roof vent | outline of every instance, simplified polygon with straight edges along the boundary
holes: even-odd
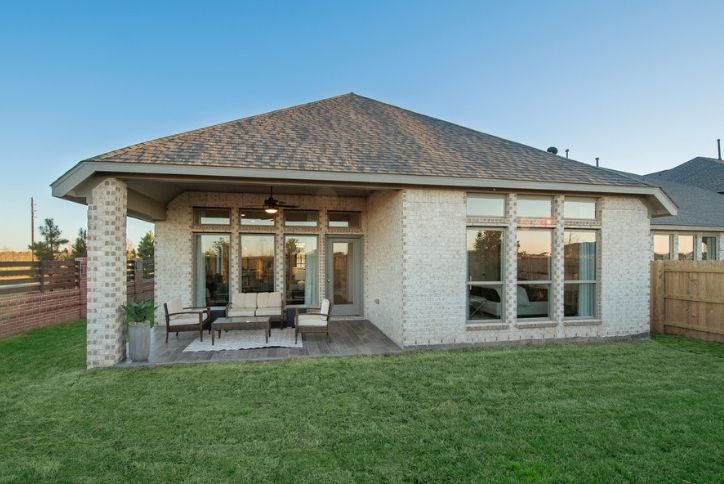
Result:
[[[558,149],[554,146],[549,146],[546,151],[555,155],[557,155],[558,151]]]
[[[719,160],[722,160],[721,149],[721,139],[717,139],[718,157]]]

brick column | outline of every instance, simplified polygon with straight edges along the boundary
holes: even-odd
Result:
[[[673,236],[670,236],[670,246],[671,244],[670,250],[671,250],[670,254],[671,260],[678,260],[679,245],[678,240],[678,233],[674,233]]]
[[[506,215],[508,222],[504,255],[505,260],[504,262],[505,282],[503,290],[504,294],[504,313],[503,322],[511,324],[515,322],[517,318],[517,215],[517,196],[513,193],[508,193],[506,200]]]
[[[564,196],[560,195],[556,195],[553,200],[553,213],[555,224],[552,243],[551,280],[550,294],[551,302],[551,320],[562,323],[564,316],[564,219],[563,211],[564,209]]]
[[[702,251],[701,247],[702,241],[702,234],[699,233],[694,235],[694,251],[693,256],[695,261],[701,261],[702,259]]]
[[[112,366],[125,358],[124,322],[121,305],[126,304],[127,291],[126,280],[126,225],[127,195],[126,182],[113,178],[104,178],[92,191],[88,201],[87,286],[87,368],[95,368]]]
[[[724,260],[724,232],[718,234],[717,241],[717,249],[718,253],[717,256],[717,260]]]

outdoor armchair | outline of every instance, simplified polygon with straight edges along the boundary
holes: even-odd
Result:
[[[204,308],[183,308],[179,296],[170,300],[164,304],[166,327],[166,336],[165,340],[168,344],[168,337],[169,333],[175,332],[178,337],[178,332],[191,331],[199,331],[200,339],[203,342],[203,330],[207,328],[211,331],[210,327],[211,315],[210,307]]]
[[[297,342],[299,333],[325,333],[329,339],[329,319],[332,309],[332,305],[330,300],[324,298],[318,312],[297,313],[295,320],[295,343]]]

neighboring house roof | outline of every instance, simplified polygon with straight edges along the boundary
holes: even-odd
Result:
[[[674,216],[667,216],[651,219],[652,226],[674,226],[708,228],[724,228],[724,196],[716,192],[690,185],[669,181],[653,175],[645,175],[644,179],[661,187],[674,201],[678,207],[678,214]]]
[[[655,182],[660,179],[693,186],[720,193],[724,192],[724,161],[712,158],[701,157],[697,157],[671,169],[653,173],[646,175],[647,181]]]
[[[645,183],[527,146],[351,93],[344,95],[250,117],[126,147],[85,160],[96,162],[115,162],[295,170],[476,178],[630,186],[641,186]]]

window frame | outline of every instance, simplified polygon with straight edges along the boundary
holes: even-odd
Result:
[[[517,300],[517,287],[522,286],[530,286],[534,285],[543,286],[547,286],[547,315],[543,316],[532,316],[530,317],[518,315],[517,304],[516,305],[516,321],[524,323],[528,322],[545,321],[553,321],[552,307],[553,283],[553,255],[555,248],[554,230],[552,228],[530,227],[524,227],[516,229],[516,240],[520,240],[518,236],[521,232],[531,231],[546,232],[550,235],[550,250],[548,260],[548,280],[526,280],[522,282],[518,277],[519,272],[518,255],[517,249],[515,261],[516,265],[516,302]]]
[[[264,209],[254,208],[239,208],[238,215],[239,223],[239,227],[245,227],[243,228],[252,227],[258,230],[273,230],[276,228],[278,221],[278,214],[268,214],[272,220],[272,224],[244,224],[243,221],[246,218],[241,215],[247,212],[264,212]],[[253,220],[259,220],[257,217]]]
[[[358,230],[362,228],[362,211],[342,210],[327,210],[327,228],[334,230]],[[358,225],[336,226],[332,225],[332,214],[349,214],[356,215],[358,220]]]
[[[701,244],[700,248],[701,260],[718,260],[719,245],[720,241],[718,236],[714,235],[706,234],[702,234],[701,239]],[[713,239],[714,244],[713,245],[713,252],[710,254],[708,250],[706,253],[711,255],[714,257],[709,257],[706,259],[703,258],[704,250],[703,251],[704,245],[704,239]]]
[[[673,260],[682,261],[696,261],[696,235],[691,233],[676,233],[677,241],[676,245],[677,251]],[[689,259],[687,258],[683,259],[680,257],[681,253],[681,237],[690,237],[692,241],[691,252],[691,258]]]
[[[244,255],[243,248],[242,238],[246,236],[267,237],[271,238],[272,242],[272,267],[271,271],[272,277],[272,292],[276,292],[276,268],[277,264],[276,249],[276,234],[272,233],[241,232],[238,234],[239,248],[238,250],[239,254],[239,292],[243,292],[244,287],[243,280],[244,275],[243,262]],[[255,291],[255,293],[262,292],[269,292],[267,291]]]
[[[321,264],[320,260],[321,254],[321,250],[320,245],[321,235],[317,233],[301,233],[297,234],[293,233],[284,233],[283,236],[284,246],[283,255],[284,259],[283,266],[284,281],[283,282],[283,298],[284,306],[288,308],[302,308],[317,307],[320,303],[320,296],[322,280],[320,273]],[[288,268],[288,260],[286,248],[287,240],[289,238],[301,238],[303,237],[315,238],[316,240],[317,259],[316,264],[317,279],[316,302],[309,304],[290,304],[287,302],[288,276],[287,272]],[[306,270],[306,254],[305,256],[305,272]]]
[[[504,320],[506,306],[505,301],[505,290],[506,260],[505,255],[507,235],[507,227],[495,226],[467,225],[465,230],[466,274],[466,313],[465,318],[466,324],[486,324],[490,323],[499,324]],[[467,253],[467,235],[470,230],[475,231],[480,231],[501,232],[500,273],[502,277],[500,281],[478,281],[471,280],[469,259]],[[472,286],[493,288],[500,287],[500,317],[488,319],[470,319],[470,289]]]
[[[467,193],[465,199],[465,209],[466,217],[471,218],[482,218],[505,219],[507,215],[507,194],[501,193],[471,192],[473,193]],[[469,205],[468,200],[477,198],[500,199],[503,205],[501,215],[493,214],[495,215],[485,214],[471,214],[469,211]]]
[[[202,236],[227,236],[228,238],[229,249],[228,260],[228,286],[227,305],[230,301],[231,295],[232,271],[232,259],[231,255],[232,249],[232,242],[233,232],[214,231],[192,231],[192,296],[193,306],[206,307],[205,303],[199,306],[197,302],[197,286],[198,282],[197,265],[198,261],[197,261],[199,238]]]
[[[230,227],[232,224],[232,217],[233,219],[232,209],[229,207],[216,207],[194,206],[192,209],[193,225],[201,227]],[[201,217],[197,215],[200,210],[222,210],[228,212],[228,223],[201,223]]]
[[[675,260],[672,258],[673,244],[673,238],[674,234],[668,233],[656,232],[651,233],[652,253],[652,260],[660,260],[664,261],[669,260]],[[656,252],[655,243],[656,237],[668,237],[668,253],[667,258],[661,259],[656,258],[657,253]]]
[[[283,228],[302,229],[320,229],[320,210],[304,209],[285,209],[283,212]],[[288,222],[287,215],[290,213],[313,213],[317,215],[314,221],[314,225],[292,224],[286,223]]]
[[[599,219],[599,199],[594,197],[574,196],[564,196],[563,203],[563,219],[566,221],[587,221],[585,222],[598,221]],[[567,202],[580,202],[583,201],[589,201],[593,203],[594,214],[593,218],[567,217],[565,216]]]
[[[599,281],[600,277],[601,243],[601,232],[599,229],[587,228],[566,228],[564,230],[562,250],[564,251],[563,258],[564,269],[563,274],[563,286],[562,286],[564,306],[563,311],[563,319],[568,321],[575,320],[595,320],[599,319],[600,300],[600,286]],[[573,280],[565,278],[565,248],[566,244],[565,239],[565,235],[570,232],[577,232],[594,233],[596,248],[594,263],[595,273],[595,279],[581,279]],[[594,289],[593,315],[589,316],[565,316],[565,290],[567,285],[592,285]]]

